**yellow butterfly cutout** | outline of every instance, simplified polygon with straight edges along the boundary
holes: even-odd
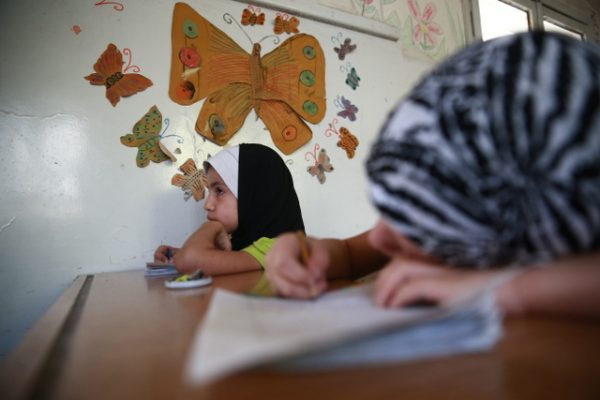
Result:
[[[137,166],[141,168],[146,167],[150,161],[158,163],[171,159],[174,163],[177,159],[160,141],[160,136],[162,125],[162,115],[156,106],[152,106],[148,112],[135,124],[132,133],[120,137],[121,144],[131,147],[137,147],[138,151],[136,159]]]
[[[172,27],[172,51],[169,95],[177,104],[188,105],[206,98],[201,108],[195,128],[199,134],[220,145],[224,145],[242,126],[252,108],[268,129],[275,144],[284,154],[290,154],[312,139],[312,131],[304,121],[316,124],[322,120],[326,110],[325,87],[325,62],[322,48],[315,37],[305,34],[297,34],[287,39],[275,49],[261,57],[261,46],[257,43],[253,44],[252,54],[248,53],[224,33],[185,3],[177,3],[174,8]]]

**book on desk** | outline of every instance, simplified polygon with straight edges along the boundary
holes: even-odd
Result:
[[[372,303],[373,284],[369,283],[327,293],[316,300],[296,300],[250,296],[217,289],[214,294],[208,312],[198,328],[187,362],[186,377],[190,383],[198,385],[250,368],[266,366],[288,370],[345,368],[380,363],[399,362],[421,358],[490,349],[502,335],[501,317],[495,307],[489,291],[484,291],[447,307],[411,307],[399,309],[383,309]]]

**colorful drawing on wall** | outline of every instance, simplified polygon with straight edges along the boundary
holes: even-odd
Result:
[[[101,0],[103,1],[98,2],[94,4],[95,6],[108,5],[113,5],[113,9],[120,12],[124,10],[124,6],[122,3],[109,1]]]
[[[356,114],[359,110],[358,107],[351,103],[351,101],[343,96],[337,96],[334,101],[336,107],[343,109],[336,114],[343,118],[349,119],[351,121],[356,121]]]
[[[172,56],[169,95],[178,104],[189,105],[204,99],[195,127],[200,135],[222,146],[241,128],[252,108],[265,125],[277,147],[285,154],[290,154],[312,139],[312,131],[304,121],[316,124],[322,120],[326,112],[325,89],[325,59],[320,45],[315,37],[305,34],[291,36],[272,51],[260,57],[261,46],[256,42],[250,55],[222,31],[201,16],[187,4],[177,3],[174,9],[172,32]],[[224,18],[227,23],[237,22],[227,13]],[[182,51],[185,57],[181,58]]]
[[[354,157],[356,149],[359,143],[358,138],[354,135],[345,127],[340,127],[339,132],[335,126],[338,121],[335,117],[332,122],[328,124],[329,127],[325,131],[325,136],[330,137],[335,134],[339,139],[336,145],[346,151],[347,157],[351,159]]]
[[[415,24],[413,28],[413,36],[414,42],[418,44],[424,50],[429,50],[437,45],[437,40],[436,35],[438,36],[442,34],[442,30],[439,25],[435,22],[433,20],[437,13],[436,5],[430,2],[426,5],[422,13],[417,0],[407,0],[408,9],[413,18]]]
[[[382,22],[396,28],[400,34],[398,41],[406,57],[416,58],[428,62],[440,61],[466,45],[465,24],[462,7],[457,5],[457,0],[316,0],[321,4],[356,15]],[[415,39],[414,34],[416,29],[421,29],[421,34]],[[423,34],[429,35],[426,39]],[[431,45],[430,39],[435,43]],[[421,27],[417,28],[420,23]]]
[[[340,66],[340,70],[347,73],[345,83],[354,90],[359,86],[359,83],[361,79],[358,75],[358,74],[355,68],[351,66],[352,65],[348,62],[347,61],[346,65]]]
[[[321,149],[317,142],[314,147],[313,152],[307,152],[305,155],[305,159],[310,162],[309,156],[314,159],[314,165],[307,167],[307,172],[312,176],[316,176],[320,184],[324,184],[326,180],[325,172],[329,173],[333,171],[334,168],[330,161],[330,158],[327,154],[326,149]],[[317,156],[317,151],[319,152]]]
[[[339,45],[339,47],[334,47],[334,51],[338,54],[338,59],[343,61],[346,55],[352,52],[357,48],[357,44],[351,44],[351,39],[347,38],[342,42],[341,37],[342,39],[342,34],[340,31],[338,34],[331,37],[332,43]]]
[[[85,77],[92,85],[102,85],[106,87],[106,96],[110,103],[114,106],[118,103],[121,97],[127,97],[144,90],[153,85],[152,81],[140,74],[134,73],[127,73],[127,69],[131,69],[135,72],[139,72],[139,67],[129,65],[123,70],[123,57],[121,53],[114,44],[110,43],[107,48],[97,60],[93,67],[95,72]]]
[[[178,168],[184,174],[176,174],[172,177],[171,184],[181,188],[184,192],[184,198],[186,202],[192,196],[197,202],[205,197],[205,189],[207,185],[207,180],[204,169],[198,169],[194,160],[190,158]]]
[[[297,17],[293,16],[289,16],[288,14],[283,13],[277,13],[274,23],[274,33],[278,35],[285,33],[289,34],[292,33],[299,33],[298,27],[300,23],[300,21]]]
[[[169,159],[175,162],[177,159],[160,141],[165,131],[161,135],[162,123],[162,115],[156,106],[152,106],[150,109],[133,127],[132,134],[121,136],[120,140],[123,145],[130,147],[137,147],[138,151],[136,159],[137,166],[141,168],[146,167],[150,161],[159,163]],[[165,119],[166,124],[168,128],[168,119]]]
[[[265,14],[261,12],[261,8],[252,5],[248,5],[248,7],[242,11],[241,24],[245,26],[263,25],[265,21]]]

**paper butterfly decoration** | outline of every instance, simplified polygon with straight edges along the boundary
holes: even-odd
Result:
[[[160,140],[160,135],[162,127],[162,115],[156,106],[152,106],[148,112],[134,125],[132,133],[120,137],[121,144],[131,147],[137,147],[138,151],[136,159],[137,166],[141,168],[146,167],[150,161],[158,163],[170,159],[174,162],[177,160],[175,156],[169,152],[167,148],[163,146]]]
[[[343,109],[337,113],[338,116],[349,119],[351,121],[356,121],[356,114],[358,111],[358,107],[351,103],[351,101],[342,96],[340,100],[339,96],[335,99],[335,104],[339,107]]]
[[[274,32],[278,35],[284,33],[284,32],[288,34],[293,33],[299,33],[298,27],[300,22],[298,18],[293,16],[291,17],[286,14],[283,15],[277,15],[274,22]]]
[[[256,8],[250,5],[245,9],[243,10],[241,20],[242,25],[246,26],[248,25],[252,26],[257,25],[263,25],[265,21],[265,14],[260,12],[260,8]]]
[[[121,97],[127,97],[144,90],[153,85],[152,81],[140,74],[134,73],[123,73],[123,58],[121,53],[114,44],[110,43],[107,48],[98,59],[93,68],[95,72],[85,77],[92,85],[104,85],[106,88],[106,97],[114,107],[118,103]]]
[[[334,168],[330,161],[325,149],[321,149],[315,161],[315,165],[307,167],[307,172],[312,176],[316,176],[320,184],[322,184],[326,181],[326,177],[325,172],[330,172],[334,170]],[[315,147],[315,153],[318,148],[318,143]],[[313,153],[307,153],[312,154]]]
[[[328,138],[334,133],[339,139],[337,146],[345,150],[347,155],[350,159],[354,157],[356,149],[359,143],[358,138],[350,132],[347,128],[343,127],[340,128],[339,131],[335,128],[335,124],[339,121],[335,117],[332,122],[328,124],[330,126],[325,130],[325,134]]]
[[[353,158],[355,154],[355,151],[359,143],[357,137],[350,132],[347,128],[341,127],[339,132],[339,136],[340,140],[337,142],[337,146],[345,150],[348,158]]]
[[[294,35],[280,44],[277,48],[261,57],[259,44],[254,44],[250,55],[224,33],[184,3],[176,3],[174,10],[172,29],[172,58],[169,94],[172,100],[183,105],[189,105],[206,98],[201,108],[195,127],[199,134],[219,145],[224,145],[242,126],[252,108],[269,131],[276,146],[285,154],[290,154],[312,139],[312,132],[304,121],[316,124],[322,120],[326,112],[325,91],[325,64],[323,51],[317,39],[307,34]]]
[[[346,38],[342,44],[338,47],[334,47],[334,51],[338,54],[338,59],[340,60],[344,60],[346,55],[347,54],[353,52],[356,48],[357,47],[355,44],[351,44],[351,40],[350,38]]]
[[[180,174],[176,174],[173,176],[171,181],[172,185],[180,187],[184,192],[186,201],[193,196],[196,201],[203,199],[205,194],[205,189],[207,185],[207,179],[203,169],[198,169],[193,159],[190,158],[183,164],[179,167],[180,171],[184,173],[184,175]]]
[[[354,90],[359,86],[360,77],[358,76],[356,71],[354,67],[351,67],[350,71],[348,72],[347,77],[345,83],[349,86]]]

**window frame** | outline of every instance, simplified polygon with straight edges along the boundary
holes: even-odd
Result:
[[[583,40],[588,40],[592,34],[592,19],[586,12],[579,7],[563,0],[496,0],[517,8],[526,12],[528,16],[528,20],[530,30],[544,30],[543,22],[545,20],[561,27],[581,34]],[[468,25],[465,30],[468,42],[482,40],[481,21],[479,6],[479,0],[462,0],[462,4],[464,12],[465,22]]]

